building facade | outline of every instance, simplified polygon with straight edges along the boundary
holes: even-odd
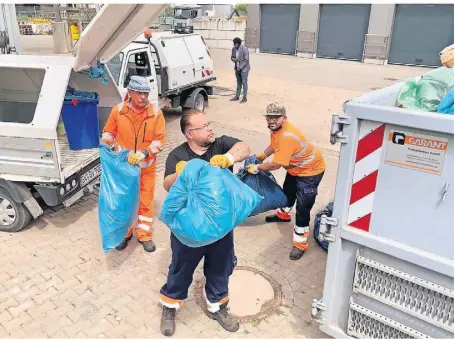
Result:
[[[445,47],[454,43],[454,4],[325,4],[248,4],[248,19],[245,37],[246,43],[249,47],[265,53],[291,54],[306,58],[330,58],[361,61],[365,63],[440,66],[439,52]]]

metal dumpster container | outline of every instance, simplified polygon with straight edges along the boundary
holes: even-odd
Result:
[[[313,301],[312,314],[321,324],[321,330],[334,337],[377,338],[448,338],[454,335],[454,124],[454,116],[418,111],[394,107],[401,83],[392,86],[363,95],[344,104],[344,115],[332,117],[331,142],[341,142],[335,198],[332,218],[323,217],[320,230],[321,239],[328,240],[329,246],[323,298]]]

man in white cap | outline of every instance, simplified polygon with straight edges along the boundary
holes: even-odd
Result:
[[[152,252],[157,249],[152,239],[152,226],[154,214],[153,203],[156,175],[156,155],[163,150],[165,142],[165,120],[161,110],[150,103],[148,99],[150,88],[147,78],[138,76],[132,76],[128,86],[128,93],[125,101],[113,107],[103,132],[101,142],[109,145],[117,151],[126,149],[131,150],[127,161],[132,165],[136,165],[141,168],[140,203],[137,223],[131,226],[125,238],[116,248],[119,252],[125,249],[132,237],[134,228],[138,239],[145,251]]]

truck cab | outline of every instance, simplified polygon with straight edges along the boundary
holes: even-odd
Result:
[[[179,5],[174,7],[174,11],[173,28],[175,33],[180,34],[190,34],[194,32],[193,19],[197,18],[200,14],[201,10],[201,6],[197,5]]]
[[[32,218],[38,218],[47,207],[61,205],[70,206],[83,196],[92,192],[99,182],[100,170],[98,149],[71,150],[66,136],[57,131],[67,87],[81,91],[96,92],[99,96],[98,114],[100,134],[112,107],[122,101],[123,98],[114,79],[107,68],[105,75],[107,83],[95,76],[93,71],[116,55],[142,32],[156,19],[166,6],[157,4],[138,5],[134,4],[124,5],[105,5],[83,33],[76,47],[75,57],[61,56],[0,55],[0,231],[15,232],[24,228]],[[140,58],[134,57],[135,62],[141,62]]]

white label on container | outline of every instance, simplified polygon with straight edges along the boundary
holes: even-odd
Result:
[[[388,138],[385,163],[398,166],[440,175],[443,168],[446,152],[448,145],[448,139],[430,135],[426,135],[400,130],[390,130]]]

